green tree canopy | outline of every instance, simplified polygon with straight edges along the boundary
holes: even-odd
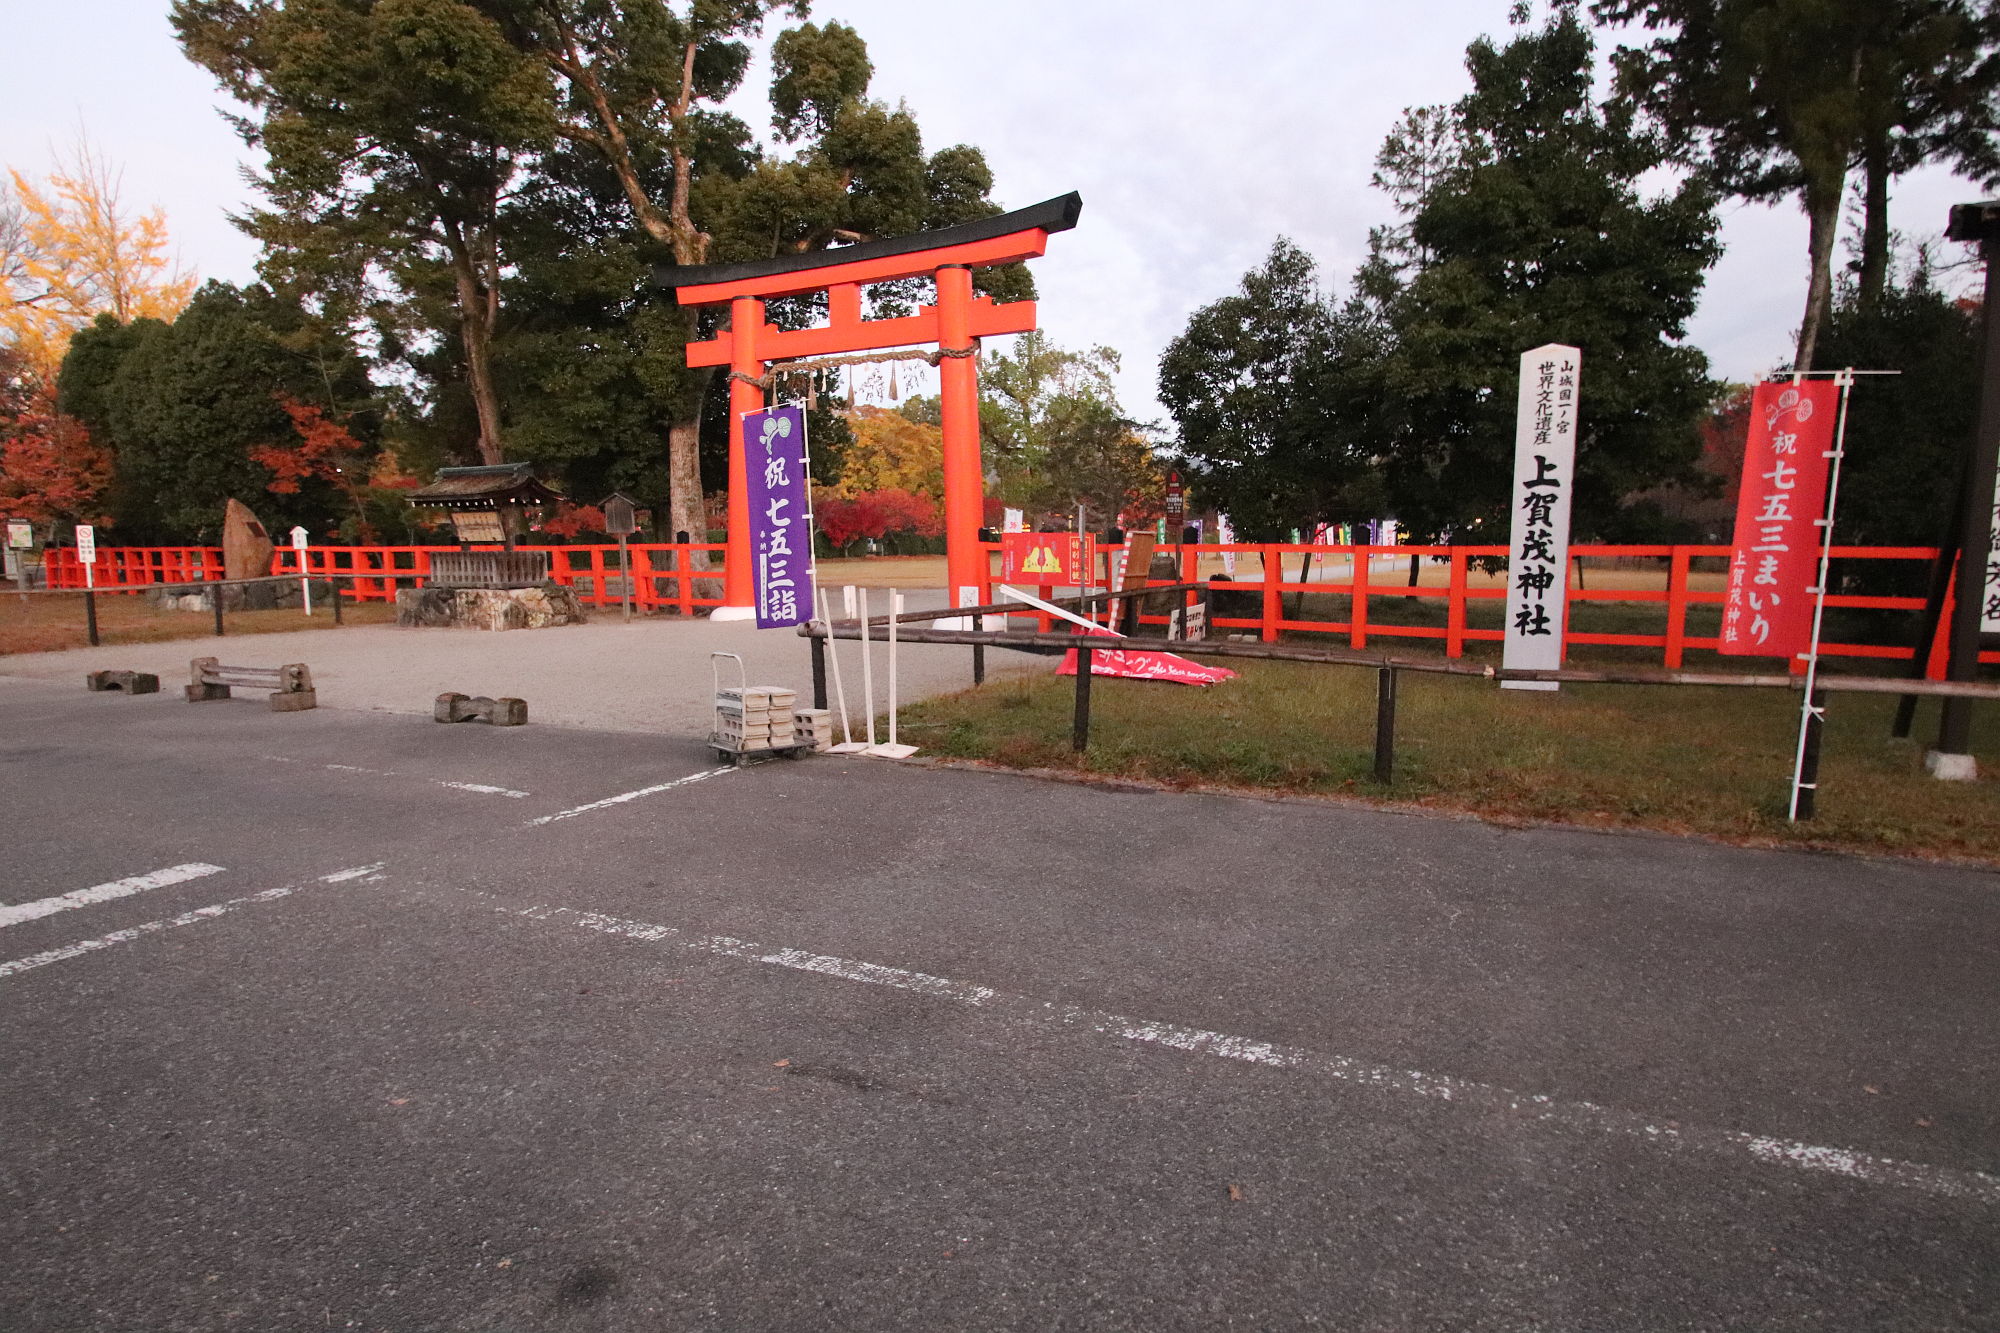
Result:
[[[271,493],[272,473],[249,457],[251,448],[293,440],[295,427],[279,402],[285,395],[349,420],[357,436],[373,441],[379,424],[352,410],[372,395],[361,358],[298,307],[257,286],[242,289],[210,281],[171,324],[145,318],[122,326],[106,317],[75,335],[59,383],[61,406],[113,450],[115,471],[110,501],[120,533],[127,541],[202,542],[220,537],[224,502],[232,496],[252,506],[275,531],[301,522],[318,533],[345,516],[345,503],[324,483],[308,482],[295,494]]]
[[[1548,342],[1576,345],[1583,355],[1574,523],[1581,540],[1647,536],[1652,523],[1633,493],[1686,475],[1698,454],[1697,423],[1711,396],[1706,357],[1682,340],[1709,267],[1718,256],[1714,191],[1698,178],[1644,197],[1639,182],[1667,162],[1664,145],[1635,126],[1630,108],[1593,102],[1594,42],[1570,6],[1503,44],[1480,38],[1467,49],[1473,90],[1454,105],[1448,162],[1417,195],[1409,226],[1424,261],[1403,276],[1388,272],[1379,251],[1358,282],[1384,324],[1384,384],[1398,408],[1386,454],[1394,515],[1423,535],[1505,533],[1520,353]]]
[[[1314,261],[1289,240],[1279,238],[1262,266],[1245,275],[1237,293],[1199,309],[1162,355],[1159,394],[1178,428],[1177,447],[1201,502],[1228,512],[1237,531],[1252,540],[1273,540],[1293,528],[1380,518],[1389,507],[1379,455],[1387,440],[1383,395],[1383,326],[1361,302],[1335,307],[1320,293]]]

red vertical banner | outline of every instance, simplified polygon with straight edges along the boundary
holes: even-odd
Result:
[[[1840,388],[1831,380],[1761,383],[1755,391],[1746,447],[1718,652],[1727,655],[1781,656],[1790,659],[1809,649],[1814,587],[1823,533],[1817,521],[1824,517],[1827,476]]]

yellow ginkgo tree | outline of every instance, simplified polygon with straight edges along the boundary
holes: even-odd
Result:
[[[144,316],[170,320],[186,305],[197,283],[194,274],[182,270],[172,255],[164,211],[157,208],[135,217],[120,198],[120,175],[81,139],[55,170],[40,182],[9,166],[10,189],[0,186],[0,344],[14,348],[35,376],[52,385],[71,335],[105,313],[122,323]]]

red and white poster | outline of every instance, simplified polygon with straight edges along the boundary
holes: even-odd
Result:
[[[1206,685],[1236,678],[1237,673],[1227,668],[1206,666],[1168,652],[1127,650],[1111,647],[1093,647],[1092,678],[1107,677],[1162,681],[1194,685]],[[1074,676],[1077,670],[1078,654],[1074,648],[1067,652],[1057,674]],[[1084,631],[1090,636],[1117,639],[1121,637],[1100,628]]]
[[[1753,398],[1718,652],[1722,654],[1793,657],[1809,649],[1814,586],[1821,545],[1827,475],[1840,390],[1832,380],[1760,383]]]

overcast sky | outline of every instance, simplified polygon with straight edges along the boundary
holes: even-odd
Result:
[[[1405,106],[1451,101],[1467,90],[1463,48],[1480,33],[1505,34],[1508,0],[1404,0],[1397,4],[1288,0],[1243,6],[1176,0],[1012,0],[1006,5],[819,0],[814,18],[849,21],[866,38],[877,69],[871,95],[911,105],[932,149],[963,141],[983,148],[996,174],[995,198],[1015,208],[1076,189],[1085,200],[1081,223],[1035,264],[1043,329],[1065,346],[1110,345],[1123,353],[1125,407],[1137,417],[1162,416],[1153,395],[1156,358],[1194,309],[1227,293],[1283,233],[1317,256],[1326,282],[1343,291],[1373,224],[1391,220],[1385,200],[1367,184],[1375,150]],[[225,220],[250,198],[240,172],[246,151],[214,110],[221,100],[207,75],[180,57],[160,0],[0,0],[10,55],[0,87],[0,162],[39,175],[82,126],[106,158],[122,165],[128,204],[165,206],[183,261],[204,275],[242,282],[254,278],[254,247]],[[1725,206],[1725,257],[1712,273],[1690,339],[1709,353],[1716,374],[1746,380],[1785,360],[1803,299],[1805,223],[1795,206]],[[1941,232],[1949,204],[1979,197],[1976,186],[1929,169],[1897,182],[1891,223],[1913,239]]]

